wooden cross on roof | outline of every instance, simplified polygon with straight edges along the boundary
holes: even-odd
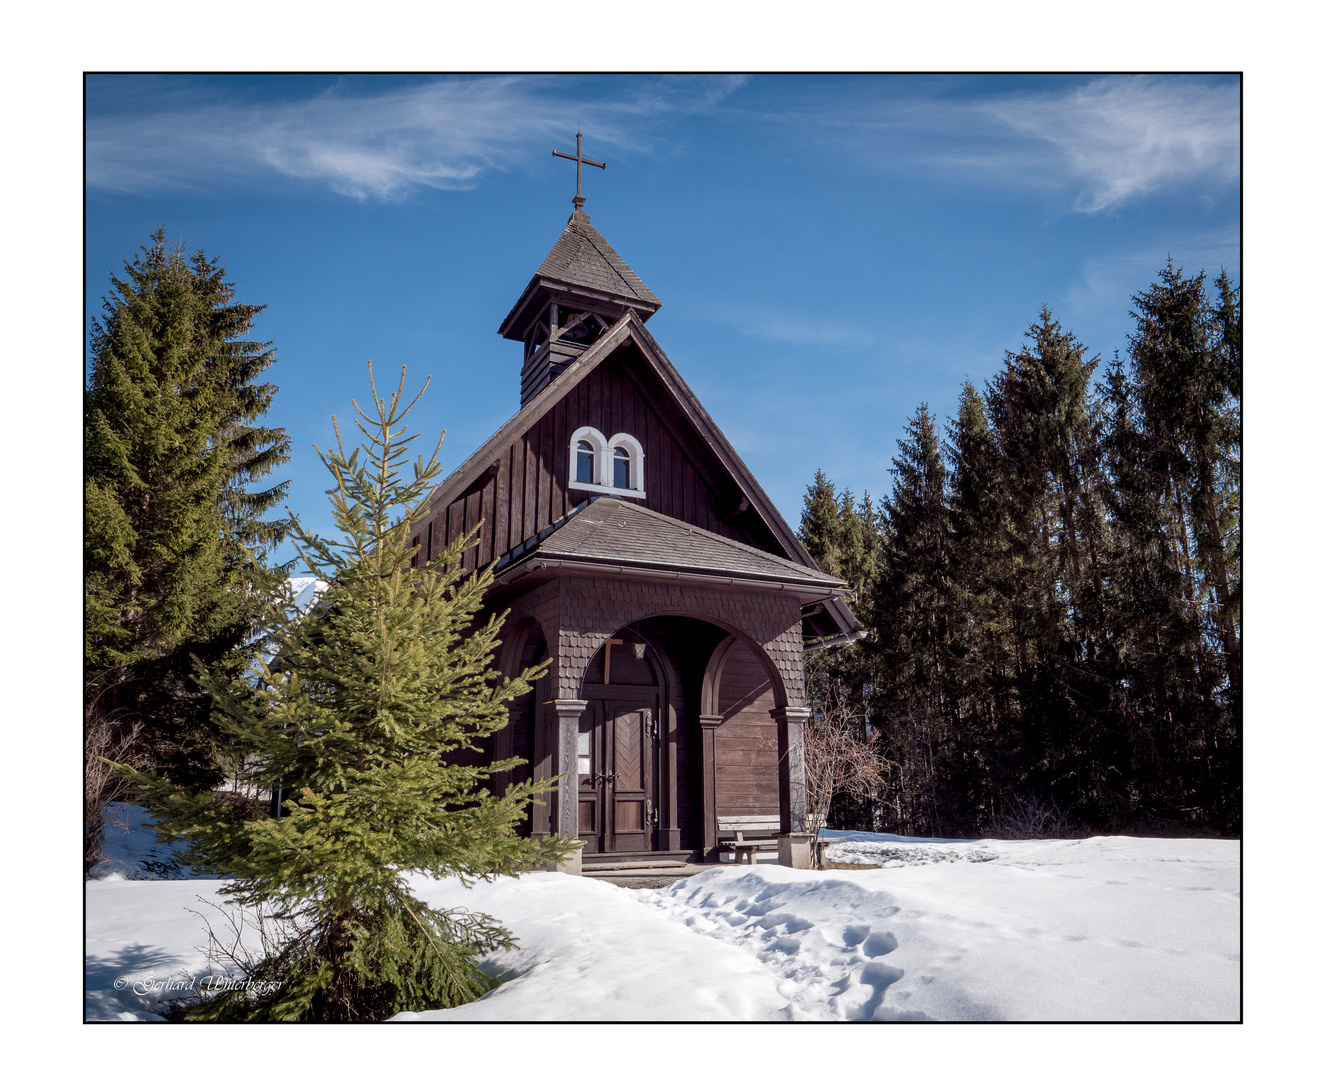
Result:
[[[577,134],[577,155],[571,155],[557,150],[553,150],[553,155],[577,162],[577,184],[576,195],[573,200],[575,210],[581,211],[585,201],[581,193],[582,171],[582,165],[586,164],[605,169],[605,163],[587,159],[582,156],[582,134],[580,129]]]

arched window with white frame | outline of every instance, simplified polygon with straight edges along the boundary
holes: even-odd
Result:
[[[573,481],[586,484],[595,484],[595,464],[596,452],[591,442],[583,438],[576,441],[574,449],[575,456]]]
[[[645,497],[644,472],[644,451],[639,441],[628,433],[618,433],[609,440],[609,446],[614,456],[612,483],[615,490],[638,497]]]

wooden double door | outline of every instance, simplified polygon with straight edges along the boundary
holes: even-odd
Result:
[[[655,850],[658,822],[656,785],[660,723],[658,694],[655,689],[607,686],[587,692],[588,703],[578,729],[578,832],[587,852],[627,852]]]

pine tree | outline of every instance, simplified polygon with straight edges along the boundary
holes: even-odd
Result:
[[[1204,273],[1189,279],[1170,262],[1151,289],[1136,296],[1136,330],[1131,339],[1131,358],[1139,394],[1140,420],[1150,438],[1161,469],[1166,471],[1175,507],[1177,545],[1187,579],[1188,600],[1207,609],[1206,626],[1219,640],[1228,693],[1235,701],[1240,695],[1239,582],[1233,579],[1240,498],[1241,313],[1236,293],[1225,273],[1218,279],[1219,299],[1215,307],[1208,298]]]
[[[799,537],[822,569],[844,579],[849,588],[848,606],[865,625],[870,607],[872,581],[875,575],[878,545],[875,511],[866,493],[856,506],[849,489],[839,493],[820,469],[806,493]],[[805,653],[805,687],[813,715],[809,736],[824,732],[825,724],[841,725],[851,716],[857,726],[852,737],[869,746],[870,728],[866,721],[873,677],[871,659],[861,642],[851,642]],[[859,790],[844,789],[835,794],[829,821],[836,828],[874,828],[872,801]]]
[[[341,444],[322,457],[333,479],[332,508],[342,539],[325,540],[292,525],[308,571],[331,583],[314,617],[293,620],[277,633],[278,661],[273,668],[258,662],[264,686],[257,697],[235,694],[231,680],[207,675],[201,680],[223,715],[222,725],[250,762],[248,780],[289,792],[279,819],[243,820],[220,809],[212,793],[189,793],[157,777],[133,773],[155,800],[163,835],[181,835],[193,865],[234,879],[222,892],[245,905],[266,905],[278,923],[293,928],[276,948],[250,965],[246,975],[281,988],[257,999],[243,991],[221,994],[196,1014],[204,1018],[382,1020],[401,1011],[453,1006],[473,999],[495,985],[476,965],[481,954],[514,944],[502,926],[482,914],[434,911],[410,894],[407,874],[458,875],[465,881],[518,871],[568,853],[572,841],[521,839],[516,832],[531,799],[550,784],[512,785],[500,796],[486,790],[490,775],[515,767],[515,759],[474,766],[458,764],[508,721],[506,702],[530,690],[538,670],[502,680],[491,666],[503,618],[478,619],[492,573],[462,574],[460,558],[475,534],[459,539],[424,568],[411,567],[413,514],[438,478],[437,459],[415,459],[410,479],[401,476],[412,437],[404,438],[407,405],[398,391],[356,414],[368,444],[348,455]]]
[[[911,419],[893,462],[894,486],[878,513],[883,535],[873,608],[871,646],[876,664],[873,721],[884,744],[885,757],[900,764],[907,784],[903,796],[907,817],[901,827],[940,834],[947,779],[943,762],[953,748],[950,727],[950,702],[946,684],[951,623],[945,469],[935,425],[925,403]]]
[[[1013,595],[1009,511],[997,444],[979,391],[967,378],[963,384],[956,419],[949,424],[946,453],[950,468],[949,500],[950,558],[954,616],[951,674],[955,735],[959,756],[956,784],[973,827],[994,818],[1008,789],[1009,762],[1018,754],[1012,737],[1020,728],[1014,643],[1011,630],[1010,599]]]
[[[1119,752],[1124,755],[1138,814],[1168,817],[1185,804],[1197,748],[1187,734],[1193,716],[1205,709],[1197,688],[1193,658],[1200,642],[1193,610],[1184,601],[1185,585],[1174,543],[1174,525],[1166,479],[1141,428],[1137,389],[1119,356],[1108,368],[1105,383],[1110,419],[1104,443],[1105,464],[1113,480],[1108,497],[1114,537],[1113,555],[1105,575],[1107,595],[1106,629],[1120,673],[1115,683],[1113,710],[1118,719]]]
[[[161,227],[113,284],[102,319],[92,324],[92,360],[85,400],[85,659],[88,723],[143,724],[144,749],[158,765],[200,786],[218,779],[208,706],[191,680],[193,655],[211,667],[238,672],[244,663],[239,647],[252,638],[268,616],[281,576],[264,564],[264,555],[284,537],[287,526],[263,519],[281,498],[285,485],[255,491],[251,486],[288,459],[289,440],[283,430],[260,424],[277,387],[255,381],[274,360],[272,345],[244,339],[261,307],[234,302],[235,290],[216,260],[168,248]]]
[[[880,535],[876,512],[867,491],[855,505],[851,492],[847,489],[840,495],[840,572],[850,589],[849,605],[856,615],[865,614],[869,609],[872,583],[876,575],[880,551]]]
[[[1098,569],[1104,529],[1096,449],[1095,405],[1090,394],[1090,381],[1099,359],[1086,357],[1084,346],[1059,325],[1045,306],[1026,334],[1030,344],[1019,353],[1007,353],[1005,366],[989,387],[988,398],[1005,485],[1012,554],[1011,611],[1013,630],[1021,651],[1018,659],[1021,706],[1021,786],[1039,789],[1076,813],[1108,818],[1121,809],[1105,771],[1104,724],[1109,692],[1101,663],[1102,599]]]
[[[806,490],[800,526],[800,539],[817,564],[826,573],[840,577],[842,558],[840,549],[842,528],[839,499],[834,486],[822,470],[818,468],[813,482]]]
[[[867,493],[856,505],[850,490],[838,491],[820,468],[805,493],[799,533],[801,541],[823,571],[845,580],[850,590],[849,605],[856,614],[865,609],[871,582],[875,574],[879,542],[875,511]]]
[[[1130,732],[1143,812],[1172,820],[1207,824],[1230,832],[1240,827],[1241,634],[1240,629],[1240,467],[1241,315],[1236,292],[1224,273],[1218,280],[1218,301],[1210,300],[1203,274],[1189,279],[1169,262],[1154,285],[1135,297],[1137,328],[1130,341],[1130,364],[1115,363],[1108,379],[1112,416],[1106,445],[1120,555],[1108,574],[1114,641],[1124,669],[1120,682],[1121,710]]]

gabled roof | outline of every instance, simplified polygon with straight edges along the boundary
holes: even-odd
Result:
[[[788,584],[811,595],[832,597],[845,583],[817,569],[785,559],[652,511],[635,503],[611,497],[597,497],[567,515],[537,539],[536,543],[513,552],[497,569],[500,580],[511,570],[536,560],[551,560],[563,564],[621,564],[641,570],[681,571],[715,577],[725,581],[746,580]]]
[[[565,229],[498,331],[506,338],[521,340],[530,319],[541,309],[546,298],[561,293],[570,293],[636,310],[644,321],[660,308],[661,302],[592,225],[589,216],[581,209],[571,216]]]
[[[788,560],[820,574],[813,559],[721,431],[633,310],[629,310],[434,490],[428,501],[432,507],[447,506],[467,490],[513,441],[539,422],[581,379],[624,346],[635,345],[636,350],[719,465],[777,541]],[[825,617],[818,617],[820,637],[856,635],[862,628],[838,596],[825,602]]]

